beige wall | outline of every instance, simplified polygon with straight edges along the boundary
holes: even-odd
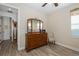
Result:
[[[15,4],[9,4],[7,5],[11,5],[18,8],[19,8],[19,14],[18,27],[18,50],[24,49],[25,47],[25,34],[27,31],[27,19],[32,18],[36,18],[42,20],[44,22],[44,26],[46,23],[46,19],[45,15],[44,15],[41,13],[31,8],[27,7],[27,5],[23,3],[24,4],[16,3],[18,4],[13,3]],[[46,28],[46,26],[43,27]]]
[[[79,38],[76,38],[72,37],[71,32],[71,21],[70,10],[71,10],[77,7],[79,8],[79,4],[76,4],[62,8],[59,9],[51,13],[51,14],[48,18],[47,25],[48,23],[48,27],[46,28],[48,28],[49,40],[53,40],[53,36],[52,38],[53,32],[55,37],[56,38],[54,38],[58,44],[65,46],[69,48],[73,48],[71,49],[79,51]]]

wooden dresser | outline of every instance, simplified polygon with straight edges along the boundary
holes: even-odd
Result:
[[[46,32],[28,32],[26,35],[26,51],[29,51],[33,49],[47,44],[48,43],[48,39],[47,34]]]

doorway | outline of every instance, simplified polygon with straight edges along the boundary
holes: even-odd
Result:
[[[18,19],[17,21],[18,17],[18,9],[14,8],[4,5],[0,4],[0,55],[6,55],[2,52],[7,51],[5,52],[14,51],[13,54],[15,51],[15,54],[18,46],[17,43],[17,35],[18,29],[17,31],[18,26],[17,28]],[[8,55],[8,54],[7,53],[7,55]]]

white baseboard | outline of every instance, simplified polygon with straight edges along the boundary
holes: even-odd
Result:
[[[20,47],[22,48],[18,48],[18,51],[23,50],[26,48],[24,47]]]
[[[60,45],[73,50],[76,51],[78,51],[79,53],[79,49],[77,48],[72,47],[68,45],[63,44],[58,42],[56,42],[56,44]]]
[[[79,53],[79,49],[77,48],[72,47],[68,45],[63,44],[58,42],[55,43],[59,45],[60,45],[73,50],[76,51],[78,51]],[[17,49],[20,50],[18,51],[23,50],[25,49],[25,47],[22,47]]]

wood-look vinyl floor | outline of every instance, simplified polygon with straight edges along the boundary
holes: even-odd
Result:
[[[17,48],[16,43],[17,42],[13,42],[13,43],[9,40],[5,40],[7,41],[3,41],[0,45],[0,49],[1,47],[0,52],[0,56],[79,56],[79,52],[75,51],[72,50],[59,45],[54,45],[50,44],[50,45],[43,46],[39,48],[34,49],[29,52],[24,51],[26,50],[17,51],[16,46]]]

